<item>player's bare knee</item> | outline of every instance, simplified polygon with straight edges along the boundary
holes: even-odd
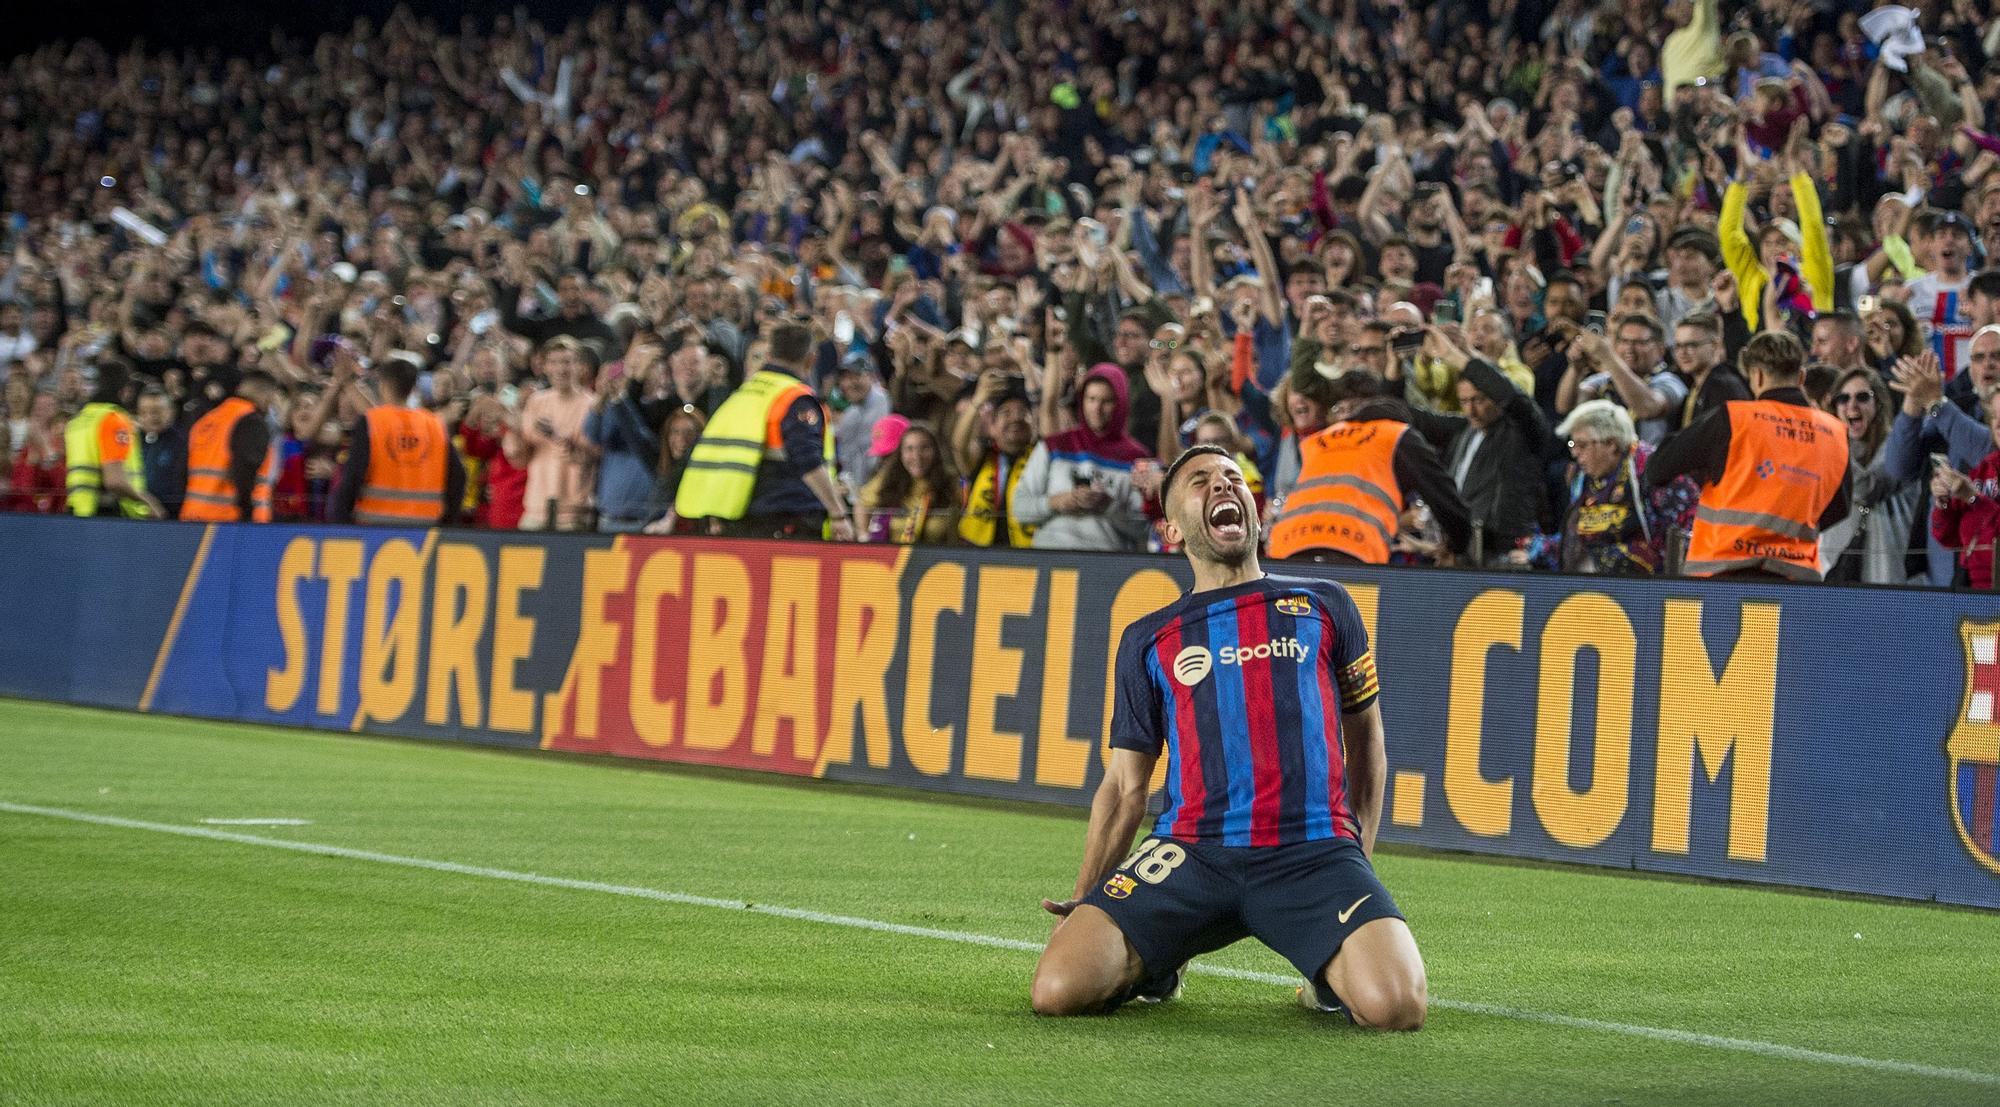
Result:
[[[1376,981],[1353,989],[1355,994],[1346,998],[1350,1013],[1357,1024],[1368,1028],[1389,1031],[1410,1031],[1422,1028],[1427,1012],[1427,988],[1421,974],[1408,978]]]
[[[1094,1013],[1103,1007],[1103,998],[1096,990],[1082,985],[1072,978],[1053,973],[1037,974],[1031,988],[1031,1007],[1037,1015],[1057,1017],[1072,1016]]]

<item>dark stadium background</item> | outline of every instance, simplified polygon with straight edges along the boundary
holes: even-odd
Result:
[[[448,27],[467,14],[485,19],[498,12],[523,9],[549,26],[560,27],[569,17],[585,13],[600,5],[582,0],[535,0],[521,4],[483,0],[447,3],[442,0],[316,0],[307,4],[266,0],[199,0],[193,3],[114,0],[108,3],[23,5],[8,20],[5,55],[12,57],[51,42],[92,38],[118,50],[138,39],[156,48],[215,48],[219,54],[264,55],[274,29],[298,37],[349,26],[357,16],[367,16],[378,25],[399,5]],[[663,11],[663,4],[647,3],[648,10]]]

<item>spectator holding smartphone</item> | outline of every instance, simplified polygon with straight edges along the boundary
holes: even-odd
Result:
[[[1152,454],[1127,432],[1127,381],[1123,370],[1111,363],[1100,363],[1085,374],[1077,395],[1078,426],[1042,441],[1030,456],[1014,501],[1017,519],[1036,528],[1034,548],[1132,552],[1143,549],[1148,531],[1141,492],[1133,485],[1134,468],[1141,460],[1152,460]]]

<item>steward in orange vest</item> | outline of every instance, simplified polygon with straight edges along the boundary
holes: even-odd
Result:
[[[188,436],[188,475],[180,519],[206,522],[271,521],[271,493],[277,477],[277,452],[266,414],[277,392],[276,379],[266,372],[253,370],[244,374],[234,396],[209,411],[193,425]]]
[[[1753,337],[1738,358],[1757,400],[1733,402],[1712,411],[1658,448],[1643,472],[1648,488],[1661,486],[1684,473],[1701,485],[1701,496],[1683,570],[1687,576],[1725,576],[1749,579],[1819,581],[1819,533],[1849,514],[1851,486],[1847,431],[1835,417],[1811,405],[1801,389],[1805,352],[1799,341],[1787,332],[1768,332]]]
[[[1394,386],[1368,371],[1351,371],[1333,383],[1341,395],[1335,407],[1334,423],[1300,441],[1301,471],[1270,528],[1267,553],[1274,559],[1295,558],[1354,564],[1387,564],[1405,511],[1411,501],[1421,496],[1439,523],[1449,553],[1463,555],[1470,537],[1469,516],[1455,485],[1434,448],[1409,426],[1410,413],[1401,401],[1386,395]]]
[[[464,496],[465,472],[442,421],[432,412],[406,405],[418,379],[419,367],[405,357],[390,357],[373,369],[383,400],[350,429],[349,451],[335,499],[332,521],[422,528],[453,521]]]

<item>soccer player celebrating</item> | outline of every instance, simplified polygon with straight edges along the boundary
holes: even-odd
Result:
[[[1072,898],[1041,905],[1061,917],[1035,971],[1032,1008],[1043,1015],[1098,1014],[1128,1001],[1156,1002],[1177,996],[1188,959],[1252,935],[1287,958],[1309,982],[1298,994],[1304,1004],[1377,1029],[1416,1030],[1426,1018],[1425,968],[1409,928],[1370,864],[1381,809],[1386,762],[1373,656],[1358,611],[1336,582],[1265,576],[1258,559],[1259,528],[1253,498],[1235,461],[1218,446],[1195,446],[1176,459],[1161,483],[1169,541],[1181,543],[1195,573],[1192,593],[1129,627],[1119,647],[1110,762],[1093,802],[1084,857]],[[1153,768],[1164,751],[1166,806],[1144,843],[1125,856],[1144,815]]]

